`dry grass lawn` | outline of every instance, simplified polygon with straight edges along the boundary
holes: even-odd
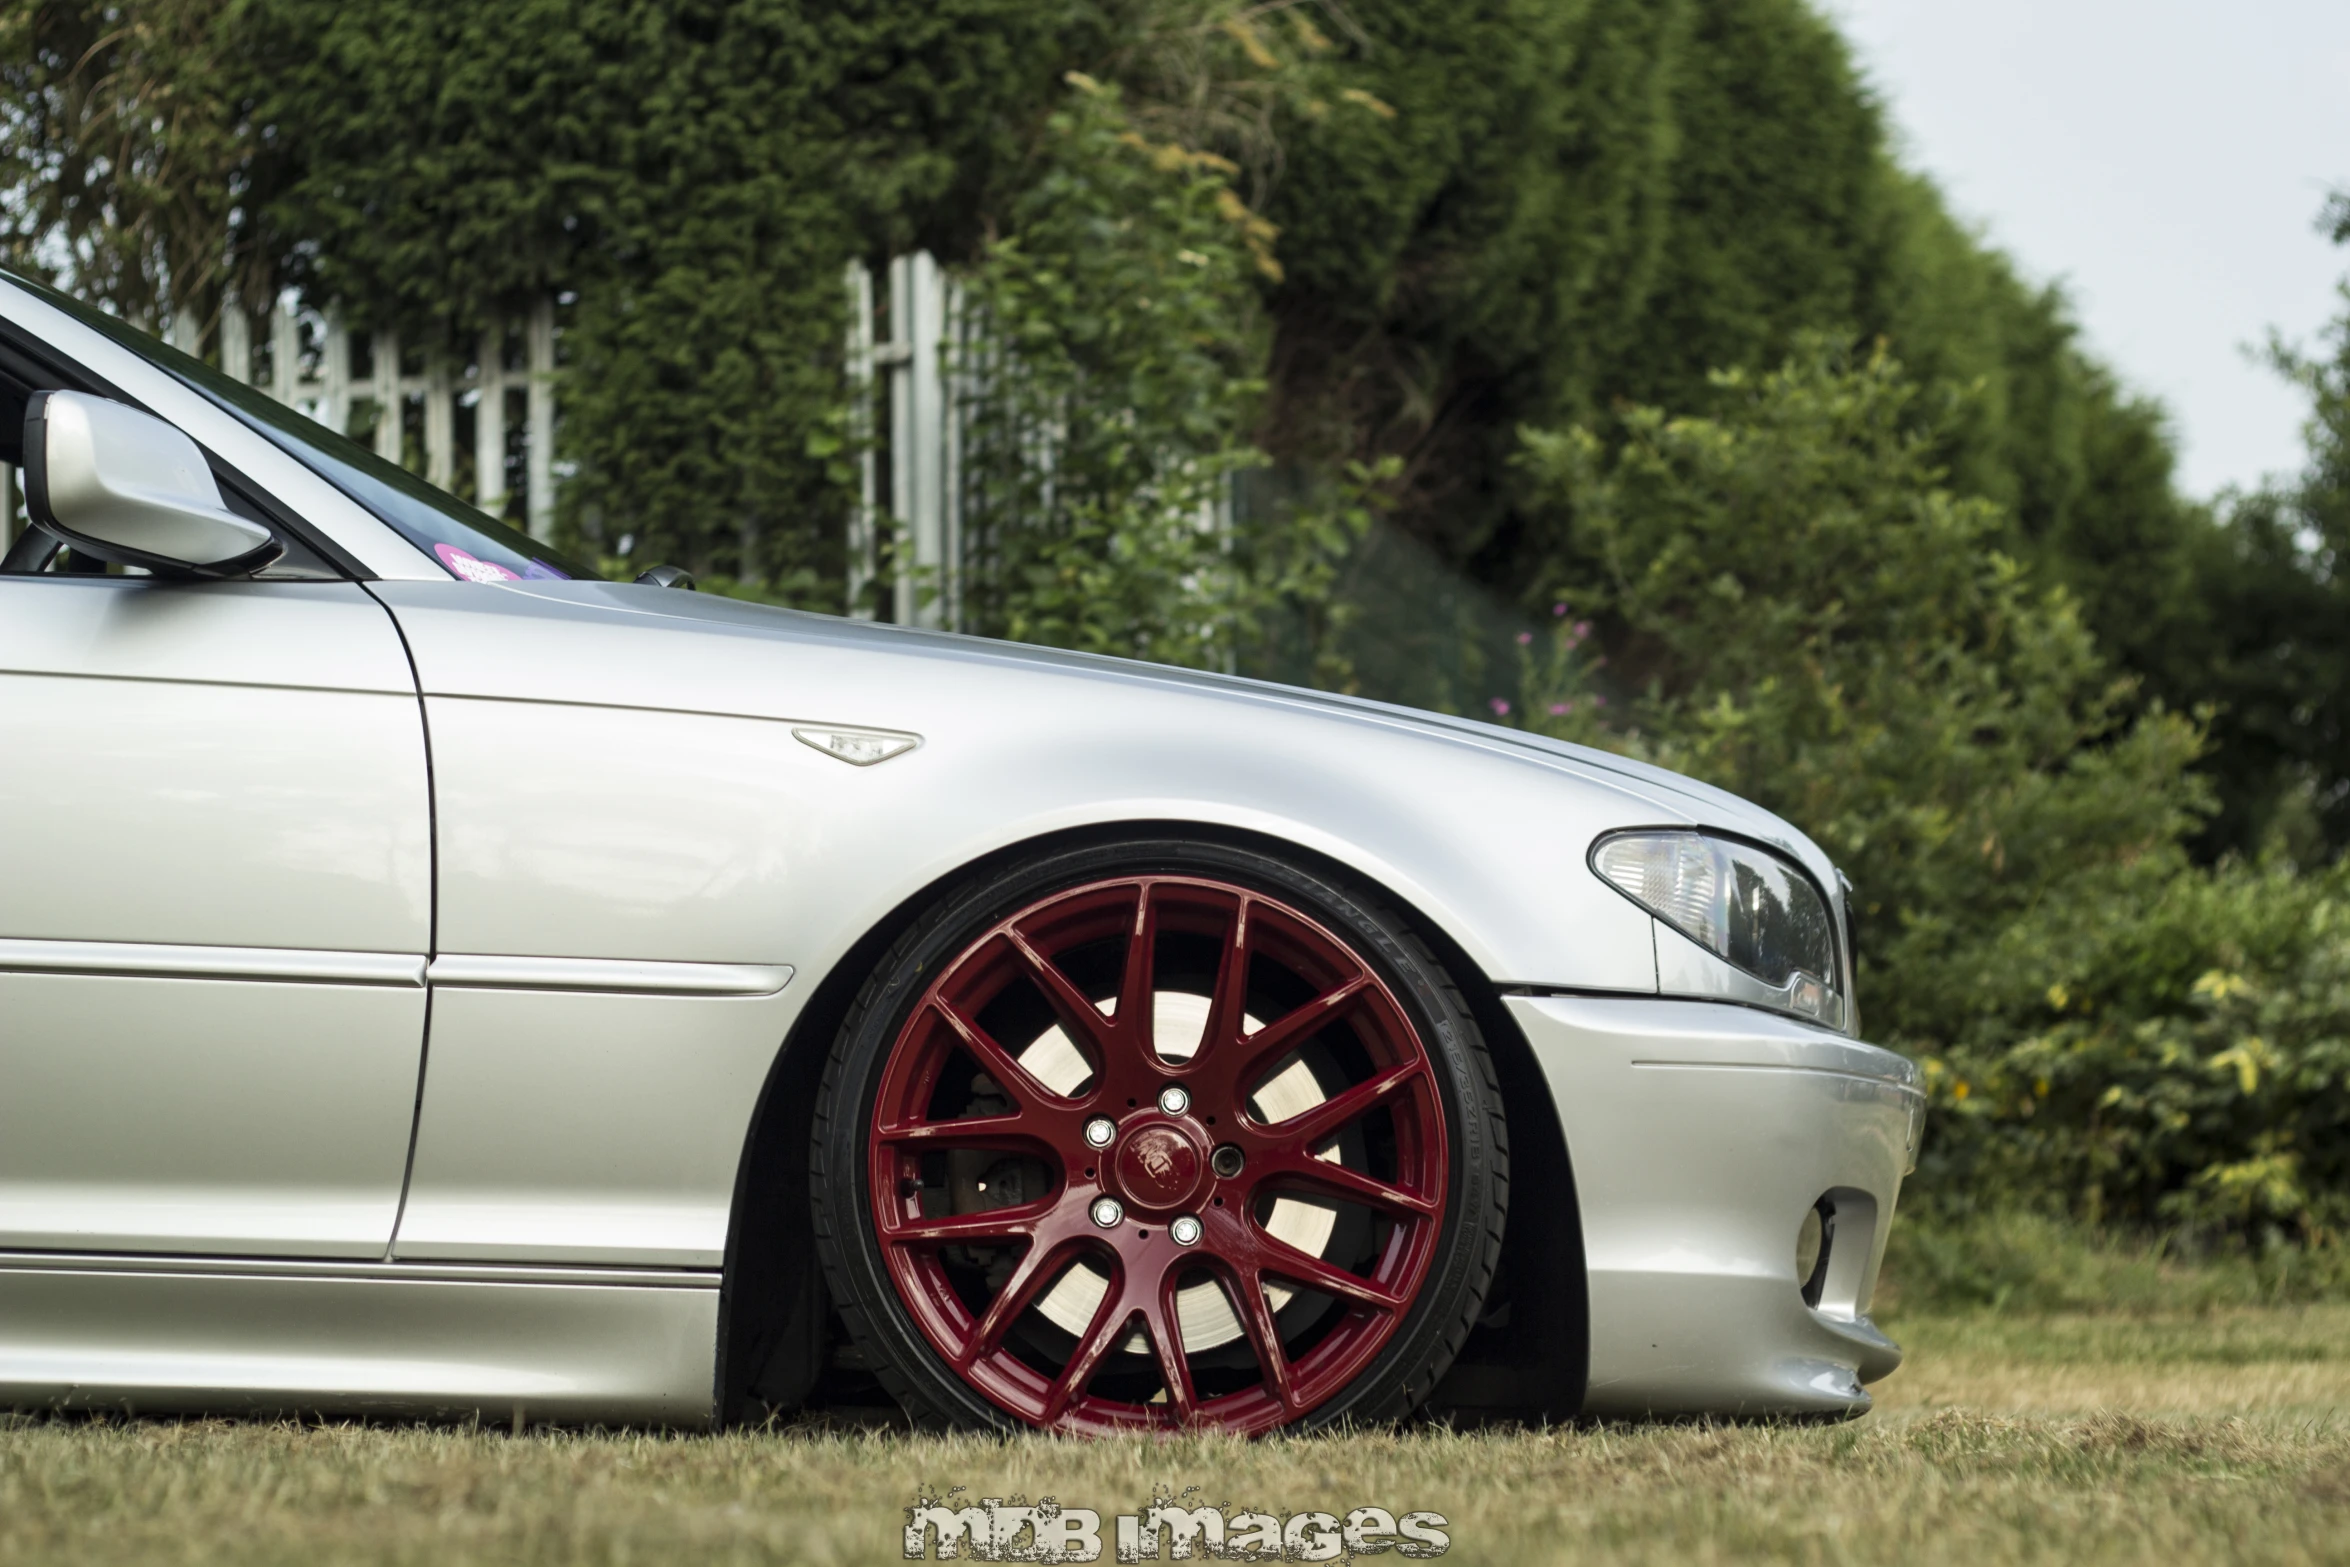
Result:
[[[1897,1325],[1912,1354],[1867,1420],[1837,1427],[1636,1428],[1473,1435],[1421,1432],[1244,1444],[1190,1440],[1077,1443],[920,1439],[887,1432],[771,1432],[710,1438],[213,1423],[21,1421],[0,1431],[0,1563],[342,1562],[425,1563],[884,1562],[901,1559],[902,1511],[920,1489],[1057,1498],[1107,1513],[1140,1506],[1159,1488],[1200,1487],[1202,1499],[1279,1513],[1369,1505],[1445,1512],[1459,1562],[2163,1563],[2350,1563],[2350,1307],[2320,1305],[2181,1317],[1913,1317]]]

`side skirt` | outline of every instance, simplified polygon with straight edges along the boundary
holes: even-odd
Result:
[[[378,1418],[540,1421],[703,1427],[712,1423],[720,1273],[705,1271],[308,1262],[0,1253],[0,1406],[163,1413],[316,1414]]]

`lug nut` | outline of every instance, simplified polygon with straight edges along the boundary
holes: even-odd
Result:
[[[1105,1195],[1099,1198],[1091,1205],[1090,1216],[1097,1225],[1105,1229],[1116,1227],[1123,1219],[1123,1206],[1117,1199]]]
[[[1115,1124],[1107,1117],[1095,1117],[1086,1123],[1083,1134],[1086,1141],[1090,1146],[1097,1148],[1107,1147],[1114,1139],[1116,1134]]]
[[[1162,1090],[1158,1102],[1163,1112],[1169,1115],[1180,1115],[1188,1109],[1191,1101],[1188,1092],[1180,1086],[1170,1085]]]
[[[1196,1216],[1182,1215],[1173,1220],[1169,1227],[1169,1235],[1180,1246],[1192,1246],[1200,1240],[1202,1233],[1201,1221]]]
[[[1229,1143],[1216,1147],[1211,1156],[1210,1165],[1217,1176],[1227,1179],[1237,1176],[1242,1170],[1245,1156],[1237,1146]]]

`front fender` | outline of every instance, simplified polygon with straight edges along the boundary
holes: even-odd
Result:
[[[427,703],[440,827],[440,950],[690,962],[783,963],[820,975],[889,909],[960,867],[1030,839],[1127,822],[1200,823],[1293,843],[1352,870],[1426,916],[1493,982],[1641,993],[1657,988],[1650,921],[1587,870],[1584,853],[1595,834],[1627,823],[1688,820],[1685,801],[1564,758],[1429,732],[1375,712],[1337,711],[1275,688],[1207,685],[1110,661],[1044,660],[992,644],[767,612],[740,623],[644,612],[639,603],[690,597],[669,591],[568,584],[568,599],[450,584],[377,584],[407,631]],[[874,728],[921,736],[916,749],[874,767],[852,767],[793,738],[808,723]]]

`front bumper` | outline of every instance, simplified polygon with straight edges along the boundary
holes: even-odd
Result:
[[[1902,1352],[1867,1319],[1901,1178],[1913,1162],[1925,1106],[1917,1068],[1900,1055],[1746,1006],[1670,999],[1516,995],[1506,998],[1550,1085],[1575,1178],[1588,1269],[1590,1354],[1584,1413],[1596,1415],[1855,1415],[1870,1407],[1863,1386],[1898,1367]],[[1806,1302],[1794,1252],[1804,1215],[1826,1197],[1837,1214],[1817,1306]]]

